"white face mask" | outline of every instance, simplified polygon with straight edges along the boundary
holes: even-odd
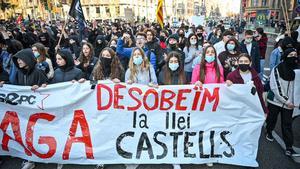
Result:
[[[196,40],[190,40],[191,45],[194,45],[198,42]]]

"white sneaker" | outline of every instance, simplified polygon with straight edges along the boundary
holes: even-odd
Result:
[[[35,167],[35,163],[30,161],[23,161],[22,166],[22,168],[20,169],[33,169]]]
[[[104,164],[99,164],[93,169],[104,169]]]
[[[181,169],[180,165],[178,164],[173,164],[173,169]]]
[[[207,163],[205,164],[209,167],[213,167],[213,163]]]
[[[135,169],[140,165],[136,164],[125,164],[126,168],[127,169]]]
[[[63,164],[57,164],[57,169],[62,169],[63,168]]]

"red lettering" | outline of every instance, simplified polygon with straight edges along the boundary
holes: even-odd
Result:
[[[181,103],[184,99],[185,101],[187,97],[183,96],[184,93],[190,93],[191,91],[191,89],[181,89],[179,90],[178,91],[178,95],[176,103],[176,110],[179,110],[184,111],[188,108],[185,106],[181,106]]]
[[[212,111],[215,112],[219,103],[219,87],[215,88],[214,87],[213,95],[211,95],[211,94],[207,88],[205,88],[204,95],[202,99],[201,105],[200,107],[200,111],[203,111],[205,107],[207,99],[209,99],[207,100],[211,103],[213,101],[215,101],[213,105],[213,107]]]
[[[201,91],[196,91],[193,103],[192,108],[192,109],[194,112],[197,108],[199,100],[201,93]]]
[[[176,95],[173,91],[169,90],[162,90],[161,95],[160,110],[167,110],[171,108],[174,104],[171,100],[174,98],[175,98]],[[164,107],[164,103],[166,103],[169,105],[166,107]],[[172,94],[168,97],[166,97],[167,94]]]
[[[159,97],[157,91],[153,89],[149,89],[149,91],[148,89],[144,95],[143,100],[143,102],[145,109],[149,111],[157,109],[158,105],[158,101]],[[155,98],[154,99],[154,104],[152,107],[148,107],[150,106],[147,104],[147,99],[150,94],[153,94]]]
[[[48,121],[52,121],[55,117],[55,116],[50,114],[44,113],[38,113],[30,116],[29,121],[27,126],[26,137],[26,143],[28,147],[29,150],[39,157],[44,159],[46,158],[50,158],[55,154],[57,146],[57,143],[54,137],[47,136],[41,137],[39,137],[38,144],[44,144],[48,145],[49,149],[47,153],[43,154],[38,152],[33,146],[33,138],[34,128],[36,123],[39,119],[43,119]]]
[[[69,133],[69,136],[67,141],[65,147],[63,154],[63,160],[68,160],[69,158],[70,151],[73,143],[84,143],[85,145],[85,149],[87,158],[90,159],[94,159],[92,145],[89,129],[89,127],[83,111],[81,110],[75,110],[74,115],[74,116]],[[81,137],[75,137],[78,124],[80,125],[83,136]]]
[[[119,105],[119,99],[124,99],[124,96],[123,95],[119,95],[119,89],[124,88],[126,88],[126,86],[119,84],[118,84],[114,86],[114,108],[117,109],[124,109],[124,106],[123,105]]]
[[[2,149],[5,151],[9,151],[8,148],[8,146],[9,140],[13,140],[17,142],[24,148],[25,152],[28,156],[31,156],[32,154],[24,145],[22,139],[20,127],[20,122],[18,116],[16,112],[8,111],[7,111],[1,123],[0,128],[1,128],[3,132],[2,145]],[[15,139],[14,139],[7,134],[6,131],[9,125],[10,124],[11,124],[13,131]]]
[[[130,111],[134,111],[140,108],[142,104],[141,100],[140,100],[133,95],[133,93],[134,91],[138,93],[140,95],[142,95],[142,90],[136,87],[131,87],[133,88],[130,88],[128,92],[131,98],[137,102],[137,105],[132,107],[128,107],[126,108]]]
[[[111,89],[106,85],[102,84],[98,84],[97,87],[97,104],[98,110],[106,110],[111,106],[112,102],[112,96],[113,94]],[[109,99],[107,97],[103,98],[103,100],[107,100],[108,99],[108,104],[104,106],[105,105],[101,105],[102,101],[102,89],[106,89],[108,91],[109,95]]]

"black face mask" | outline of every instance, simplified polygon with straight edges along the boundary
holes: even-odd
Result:
[[[176,49],[176,43],[174,44],[169,44],[170,48],[172,49]]]
[[[112,48],[116,53],[116,47],[114,46],[109,47]]]
[[[250,64],[239,64],[239,68],[242,72],[246,72],[246,71],[250,70]]]
[[[100,57],[101,61],[103,64],[104,65],[107,67],[111,65],[112,59],[113,58],[110,58]]]
[[[197,36],[202,38],[202,33],[197,33]]]
[[[167,39],[163,36],[161,36],[159,37],[160,41],[165,42],[166,40]]]
[[[291,68],[295,68],[297,65],[297,57],[287,57],[285,61],[287,65],[291,67]]]
[[[179,34],[180,37],[184,37],[184,34],[182,33]]]

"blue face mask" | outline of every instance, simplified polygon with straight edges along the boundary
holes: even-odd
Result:
[[[139,57],[134,57],[133,59],[133,63],[138,66],[142,64],[143,60],[142,56],[137,56]]]
[[[205,58],[205,60],[209,63],[213,62],[215,60],[215,56],[213,55],[214,56],[210,56],[206,55]]]
[[[169,63],[169,67],[172,71],[176,71],[179,67],[179,63]]]
[[[36,58],[40,57],[40,53],[38,52],[34,52],[34,54],[35,58]]]
[[[227,44],[227,48],[229,51],[233,51],[235,49],[235,45],[233,44]]]

